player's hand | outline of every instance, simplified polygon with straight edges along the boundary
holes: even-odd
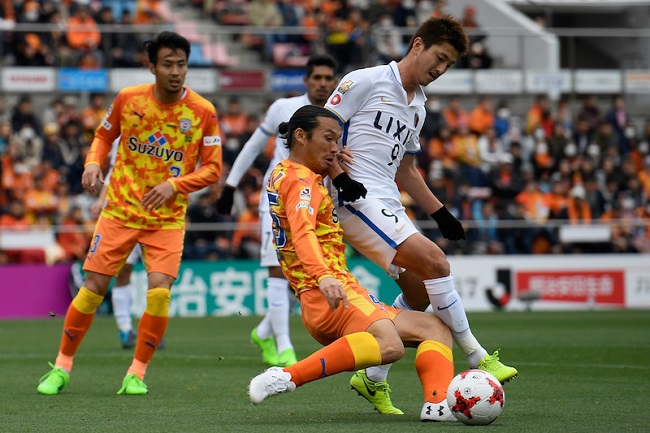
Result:
[[[230,215],[233,204],[235,188],[226,184],[223,190],[216,203],[216,209],[219,214]]]
[[[334,311],[338,308],[340,302],[343,302],[344,308],[347,309],[349,305],[347,295],[341,282],[332,277],[324,277],[319,284],[319,289],[326,299],[331,309]]]
[[[465,231],[462,225],[448,210],[445,206],[444,206],[437,211],[431,214],[431,217],[436,221],[441,232],[444,238],[455,241],[462,239],[466,239]]]
[[[101,212],[102,209],[104,205],[104,200],[96,200],[90,207],[90,213],[93,218],[97,218]]]
[[[338,160],[339,160],[341,168],[346,172],[348,171],[348,166],[353,164],[353,156],[350,150],[346,147],[342,147],[336,155]]]
[[[171,183],[166,181],[151,189],[150,191],[146,193],[142,202],[142,205],[144,209],[149,211],[157,209],[170,199],[174,193],[174,189]]]
[[[345,201],[349,202],[353,202],[362,197],[365,198],[367,193],[365,186],[361,183],[350,178],[347,173],[343,172],[331,180],[338,192],[340,197]]]
[[[101,169],[99,165],[94,163],[88,165],[84,170],[82,177],[82,188],[92,194],[97,194],[104,182],[103,174]]]

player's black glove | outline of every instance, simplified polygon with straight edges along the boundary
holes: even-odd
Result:
[[[219,214],[230,215],[233,204],[235,188],[231,186],[226,185],[216,203],[216,209]]]
[[[462,225],[448,210],[445,206],[444,206],[437,211],[431,214],[431,217],[436,221],[441,232],[444,238],[455,241],[462,239],[466,239],[465,231]]]
[[[361,183],[350,178],[347,173],[343,172],[334,178],[332,181],[337,190],[339,195],[344,201],[351,202],[355,201],[362,197],[365,198],[367,193],[365,186]]]

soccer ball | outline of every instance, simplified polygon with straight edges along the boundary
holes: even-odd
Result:
[[[460,421],[469,425],[486,425],[492,423],[502,412],[505,402],[505,394],[499,381],[492,374],[477,369],[473,369],[462,372],[454,377],[449,385],[447,393],[447,402],[454,416]]]

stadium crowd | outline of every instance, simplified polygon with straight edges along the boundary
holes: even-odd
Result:
[[[447,242],[433,224],[423,224],[422,231],[450,254],[539,254],[585,252],[650,252],[650,119],[640,129],[631,122],[622,96],[615,96],[605,110],[592,95],[573,105],[566,98],[555,102],[540,94],[525,113],[511,113],[506,100],[495,102],[491,96],[481,96],[473,107],[464,107],[470,100],[430,96],[421,138],[422,152],[417,156],[418,167],[432,190],[467,227],[467,242]],[[58,247],[51,262],[83,259],[97,213],[96,198],[82,191],[80,176],[94,131],[108,109],[105,94],[92,94],[86,107],[73,94],[54,98],[48,106],[36,111],[29,95],[21,96],[12,107],[0,96],[0,225],[3,230],[25,230],[30,227],[55,228]],[[232,217],[217,214],[215,206],[223,181],[193,195],[189,205],[185,257],[190,259],[257,258],[260,238],[257,208],[263,175],[272,153],[271,142],[267,154],[259,156],[239,186]],[[214,101],[220,113],[225,177],[237,154],[256,128],[266,106],[251,114],[243,111],[237,97]],[[565,244],[558,236],[559,224],[587,225],[611,221],[611,241]],[[17,250],[0,252],[0,262],[44,261],[42,251]],[[429,221],[404,193],[403,203],[417,221]],[[226,223],[203,231],[202,223]]]
[[[434,193],[467,225],[468,242],[450,243],[443,239],[433,224],[422,224],[422,230],[450,254],[511,254],[585,252],[650,252],[650,151],[650,119],[643,124],[633,123],[621,95],[608,100],[587,96],[579,101],[538,96],[527,109],[513,114],[507,100],[483,95],[476,102],[471,98],[431,96],[427,103],[427,115],[421,137],[422,152],[418,157],[418,166]],[[76,95],[56,95],[47,106],[35,108],[30,95],[20,96],[14,106],[8,106],[0,94],[0,224],[3,230],[56,226],[58,248],[48,261],[83,259],[99,205],[80,188],[83,163],[96,127],[107,111],[107,95],[97,93],[81,102]],[[246,46],[259,51],[266,63],[285,67],[284,60],[326,50],[338,58],[342,71],[401,58],[409,31],[431,15],[442,15],[446,2],[381,0],[372,2],[349,0],[294,1],[246,0],[193,0],[178,7],[198,7],[221,25],[300,26],[316,29],[302,34],[242,34],[236,37]],[[144,54],[140,42],[151,35],[129,32],[134,24],[164,24],[168,2],[158,0],[26,0],[22,2],[0,1],[3,64],[11,65],[103,67],[142,66]],[[222,187],[219,183],[193,196],[188,211],[189,226],[185,250],[186,258],[213,260],[234,257],[257,257],[260,239],[257,203],[263,175],[272,154],[271,141],[266,156],[260,156],[240,185],[232,217],[220,216],[213,207]],[[221,120],[225,177],[238,152],[257,127],[270,100],[256,112],[246,113],[237,96],[214,98]],[[466,6],[462,20],[471,35],[471,54],[455,67],[486,68],[492,65],[474,8]],[[612,221],[611,241],[566,244],[559,236],[558,224],[587,225],[600,221]],[[0,262],[43,261],[42,251],[0,251]],[[11,32],[11,23],[56,23],[60,30],[37,32]],[[406,194],[402,200],[416,220],[430,222]],[[226,223],[217,230],[202,230],[199,223]],[[98,25],[114,26],[115,32],[99,32]]]

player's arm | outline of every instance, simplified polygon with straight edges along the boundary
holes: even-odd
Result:
[[[86,190],[93,194],[97,193],[98,183],[104,184],[103,173],[101,167],[111,150],[113,143],[121,134],[121,125],[120,120],[124,97],[120,92],[113,102],[106,115],[96,130],[94,138],[84,164],[85,169],[82,175],[82,187]]]
[[[201,162],[201,167],[197,170],[179,177],[174,177],[167,180],[173,187],[174,192],[187,193],[197,191],[218,181],[222,171],[222,146],[218,118],[213,108],[210,112],[205,114],[208,119],[203,129],[203,135],[199,144],[199,154]]]
[[[245,173],[263,150],[268,140],[273,134],[269,133],[260,126],[256,130],[245,144],[234,162],[226,181],[225,187],[217,201],[216,206],[217,212],[221,214],[229,215],[232,209],[234,198],[234,192]]]
[[[466,238],[464,229],[461,224],[448,210],[431,191],[420,173],[417,169],[415,163],[415,155],[406,153],[396,173],[396,180],[415,201],[422,210],[429,214],[437,223],[444,237],[451,240],[458,240]]]
[[[317,216],[318,209],[324,198],[317,188],[316,182],[312,180],[309,191],[310,200],[305,199],[305,184],[294,178],[287,178],[283,182],[287,188],[285,195],[285,209],[297,257],[308,274],[313,275],[319,285],[319,289],[328,302],[331,309],[335,311],[341,301],[346,309],[348,305],[347,295],[341,282],[337,280],[326,262],[321,245],[316,234]]]

